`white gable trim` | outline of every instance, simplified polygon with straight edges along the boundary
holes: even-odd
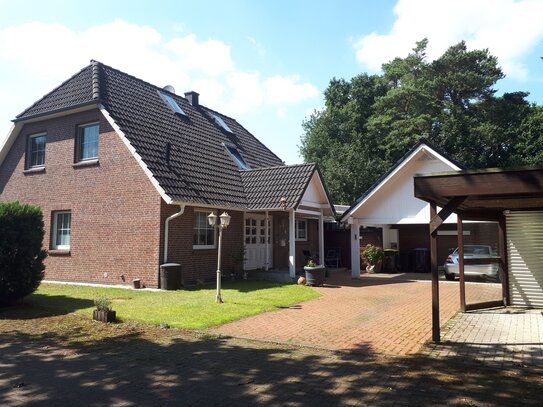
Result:
[[[20,132],[24,124],[18,122],[13,124],[10,129],[7,136],[4,140],[4,142],[0,150],[0,166],[1,166],[13,144]]]
[[[145,163],[127,138],[111,116],[104,106],[100,104],[99,108],[101,112],[112,127],[124,143],[135,159],[140,166],[143,170],[157,191],[167,204],[170,204],[174,202],[172,198],[167,195]]]
[[[331,212],[334,213],[334,209],[332,205],[329,200],[328,195],[325,188],[324,189],[324,184],[318,171],[316,169],[313,174],[302,195],[302,198],[298,204],[295,208],[296,211],[300,205],[301,206],[318,207],[322,209],[330,208]],[[326,200],[325,204],[319,204],[318,206],[312,202],[308,202],[304,201],[304,197],[313,179],[317,180],[318,187],[321,191]]]
[[[362,201],[350,210],[342,215],[341,219],[343,221],[347,218],[351,217],[351,214],[355,212],[373,196],[398,173],[421,152],[426,152],[432,155],[437,159],[449,166],[452,170],[459,171],[462,169],[457,165],[443,156],[426,144],[423,143],[407,157],[384,179],[367,194]]]

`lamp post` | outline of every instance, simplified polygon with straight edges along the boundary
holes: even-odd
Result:
[[[227,228],[230,222],[231,217],[228,213],[224,212],[220,216],[220,222],[221,223],[217,224],[217,217],[214,211],[208,215],[208,220],[209,224],[215,228],[219,228],[218,254],[217,267],[217,284],[216,299],[216,303],[222,303],[221,292],[221,260],[222,238],[222,231]]]

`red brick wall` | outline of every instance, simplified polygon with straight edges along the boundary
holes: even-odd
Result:
[[[0,201],[18,201],[39,206],[43,209],[46,234],[43,246],[50,250],[51,210],[72,210],[70,255],[50,255],[46,260],[46,279],[55,280],[92,282],[111,284],[130,284],[133,278],[140,278],[146,286],[157,286],[159,258],[160,207],[162,199],[119,137],[98,110],[63,117],[25,125],[0,169]],[[77,125],[94,121],[100,121],[99,165],[74,168],[74,141]],[[23,174],[27,135],[46,131],[47,138],[44,173]]]
[[[307,241],[297,240],[295,243],[295,253],[296,269],[302,269],[306,264],[306,257],[303,252],[305,251],[309,251],[310,255],[313,256],[319,252],[318,227],[318,221],[314,219],[307,219]],[[319,257],[323,255],[319,253]]]
[[[185,285],[193,285],[197,280],[212,281],[216,278],[217,260],[217,249],[193,249],[193,239],[194,207],[187,206],[181,216],[170,221],[169,232],[168,262],[178,263],[182,265],[183,281]],[[223,232],[222,263],[221,270],[226,276],[233,271],[232,255],[243,247],[243,212],[230,210],[226,210],[231,217],[230,225]],[[163,236],[164,223],[167,217],[179,211],[179,205],[167,205],[163,201],[161,211],[161,235]],[[221,214],[226,209],[215,209],[217,216]],[[161,243],[161,264],[163,261],[163,243]],[[215,241],[218,243],[218,233]]]

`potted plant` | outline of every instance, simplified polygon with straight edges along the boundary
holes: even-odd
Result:
[[[306,278],[306,284],[313,286],[319,285],[323,285],[325,278],[325,274],[326,270],[324,265],[318,265],[314,259],[310,259],[304,267]]]
[[[238,249],[233,251],[231,255],[232,267],[232,274],[233,280],[235,277],[239,277],[243,276],[244,279],[246,279],[246,273],[243,269],[243,265],[246,259],[246,249],[244,245],[241,245]]]
[[[102,296],[95,299],[94,302],[96,308],[93,312],[93,319],[97,321],[108,323],[109,322],[116,322],[116,312],[111,309],[111,300],[104,296]]]
[[[380,247],[369,244],[362,250],[362,256],[366,265],[366,271],[369,273],[379,273],[380,271],[382,262],[384,258],[384,250]]]

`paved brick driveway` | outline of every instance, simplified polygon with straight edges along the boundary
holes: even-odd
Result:
[[[334,350],[354,350],[394,355],[403,355],[415,353],[431,338],[431,284],[425,275],[426,281],[412,281],[406,279],[405,275],[381,276],[364,275],[360,280],[351,280],[349,273],[338,273],[329,278],[326,286],[314,288],[322,294],[320,298],[284,309],[258,315],[224,325],[213,330],[216,333],[240,337],[299,344]],[[441,323],[445,324],[459,309],[459,290],[457,282],[444,282],[440,283],[440,299]],[[501,286],[497,284],[479,283],[466,283],[468,303],[501,298]]]

